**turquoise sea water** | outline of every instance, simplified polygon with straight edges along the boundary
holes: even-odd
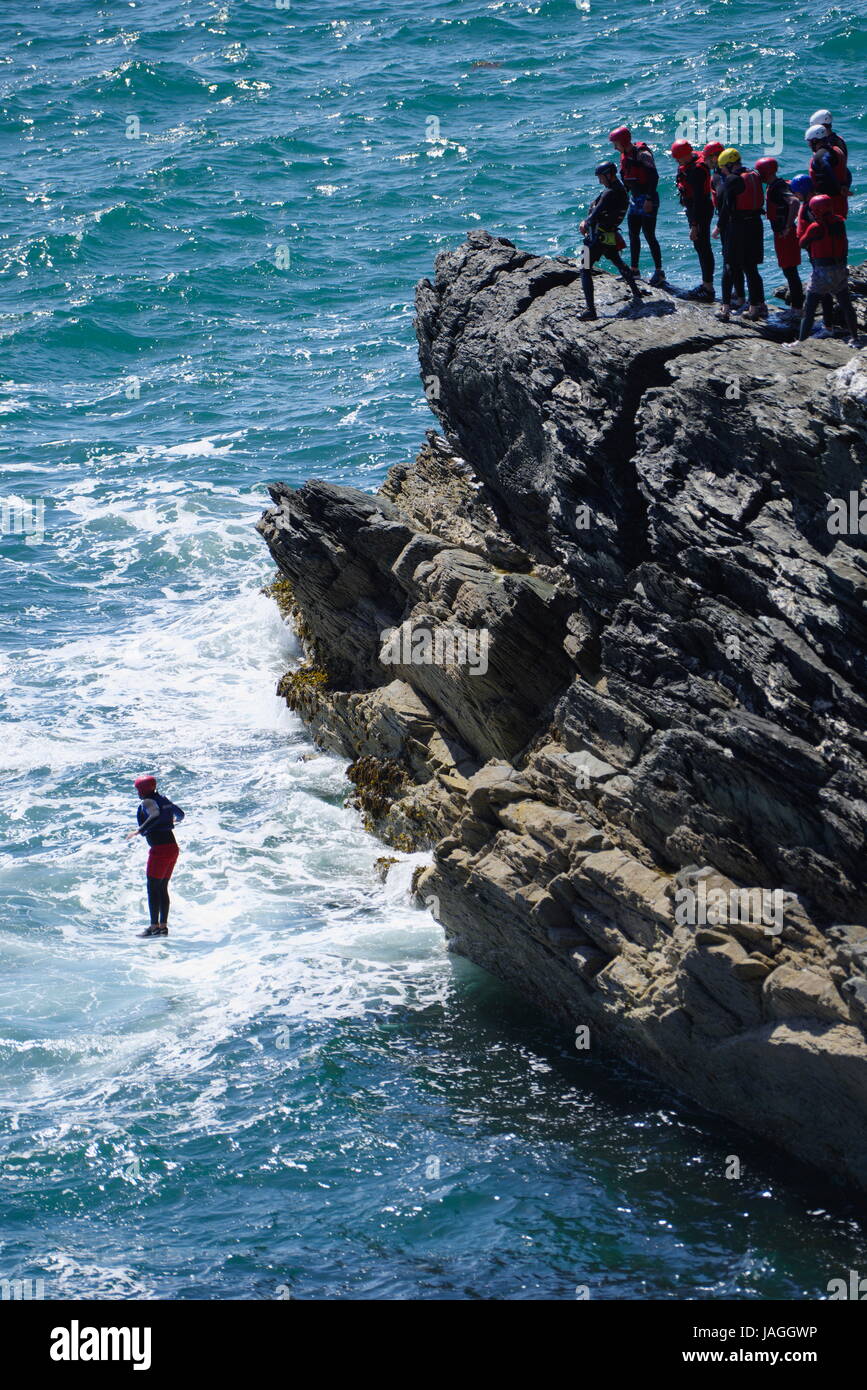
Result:
[[[44,535],[0,537],[0,895],[0,1279],[44,1279],[46,1298],[571,1298],[580,1284],[598,1298],[815,1298],[850,1268],[867,1270],[867,1246],[854,1214],[834,1192],[622,1068],[578,1057],[563,1034],[471,965],[447,957],[437,925],[408,904],[409,863],[383,887],[372,869],[380,849],[346,808],[342,764],[312,752],[305,731],[273,695],[276,678],[298,653],[262,586],[272,571],[253,528],[269,478],[321,476],[370,488],[415,451],[430,420],[417,375],[411,293],[437,253],[480,225],[537,250],[570,255],[608,129],[626,117],[658,148],[674,138],[674,111],[700,103],[784,111],[784,172],[803,170],[803,124],[815,106],[830,104],[848,141],[857,184],[850,221],[854,259],[867,253],[866,19],[860,5],[568,0],[410,0],[269,4],[265,0],[7,3],[0,12],[0,402],[3,502],[44,508]],[[122,841],[134,809],[130,778],[153,767],[186,810],[169,942],[141,944],[144,849]],[[667,181],[662,226],[670,274],[693,284],[694,261]],[[744,1177],[725,1179],[727,1155],[743,1157]]]

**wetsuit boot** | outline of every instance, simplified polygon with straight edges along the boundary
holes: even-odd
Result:
[[[581,284],[587,308],[579,317],[579,321],[594,321],[598,318],[595,307],[595,295],[591,271],[581,268]]]

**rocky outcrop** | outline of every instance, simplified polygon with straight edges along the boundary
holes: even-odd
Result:
[[[442,923],[452,946],[533,998],[591,1045],[612,1049],[700,1102],[813,1164],[867,1188],[867,855],[867,555],[858,523],[867,453],[867,360],[831,338],[788,352],[777,330],[722,324],[708,311],[655,291],[636,311],[613,276],[598,278],[599,321],[583,324],[574,263],[534,256],[480,232],[437,261],[436,282],[419,285],[417,323],[424,390],[439,421],[414,464],[396,467],[375,496],[317,481],[295,490],[277,483],[259,528],[287,581],[307,659],[280,687],[322,744],[348,758],[357,801],[372,828],[397,849],[434,851],[415,888]]]

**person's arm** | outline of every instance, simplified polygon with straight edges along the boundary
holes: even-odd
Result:
[[[691,226],[696,226],[700,221],[703,213],[710,200],[705,191],[705,181],[703,171],[696,162],[687,167],[687,180],[691,188],[692,196],[686,203],[688,220]]]
[[[592,204],[587,217],[584,222],[583,228],[586,234],[595,231],[599,219],[609,195],[609,190],[606,189]]]
[[[130,832],[126,839],[131,839],[139,835],[145,834],[154,827],[161,817],[162,813],[157,803],[149,799],[143,799],[138,810],[144,810],[146,814],[145,818],[136,830]]]
[[[816,238],[820,230],[818,223],[812,221],[799,235],[799,243],[802,248],[808,249],[810,242]]]
[[[723,180],[718,199],[718,219],[721,235],[725,234],[730,221],[734,201],[743,185],[741,180],[737,177],[729,175]]]
[[[644,192],[653,193],[657,190],[659,179],[659,174],[652,155],[649,151],[641,151],[639,155],[639,161],[647,168],[647,180]]]
[[[789,191],[785,196],[787,211],[787,219],[786,224],[783,230],[783,234],[787,235],[796,225],[800,208],[800,203],[796,196]]]

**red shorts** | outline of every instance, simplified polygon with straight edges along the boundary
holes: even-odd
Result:
[[[158,879],[170,879],[179,855],[179,848],[175,843],[150,847],[146,870],[147,877]]]
[[[781,269],[793,268],[801,263],[801,252],[796,232],[794,228],[786,233],[780,234],[774,233],[774,245],[778,263]]]

